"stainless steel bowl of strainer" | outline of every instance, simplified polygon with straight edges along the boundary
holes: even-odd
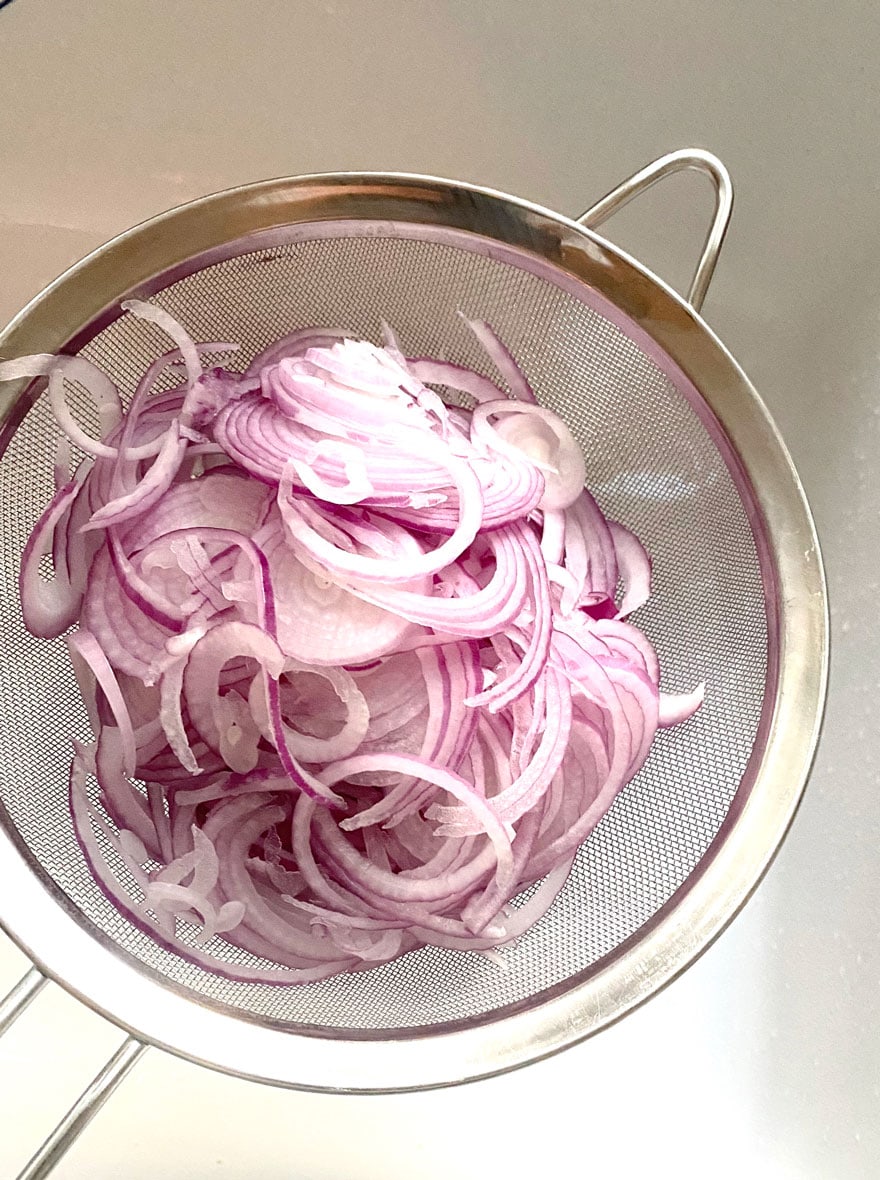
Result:
[[[387,319],[412,352],[484,367],[457,311],[490,321],[524,367],[541,400],[564,417],[584,448],[591,488],[608,514],[634,528],[654,558],[655,594],[638,617],[671,676],[706,680],[706,706],[688,727],[660,734],[650,759],[578,854],[569,882],[546,917],[509,952],[506,972],[482,957],[426,948],[377,969],[290,988],[236,982],[194,966],[155,943],[116,911],[94,883],[71,832],[66,777],[69,741],[84,720],[63,647],[29,639],[17,607],[16,572],[23,542],[49,492],[53,434],[35,382],[0,393],[0,464],[3,664],[0,670],[0,922],[37,965],[0,1009],[0,1027],[16,1016],[48,975],[132,1036],[24,1175],[42,1175],[147,1043],[244,1077],[315,1090],[381,1092],[446,1086],[511,1069],[571,1045],[624,1015],[686,968],[742,906],[769,864],[795,812],[814,753],[826,689],[828,631],[822,563],[808,505],[777,430],[745,375],[699,315],[731,209],[730,179],[716,158],[697,150],[672,153],[646,168],[575,220],[486,188],[415,175],[354,173],[283,179],[230,190],[175,209],[110,241],[49,286],[0,335],[0,357],[55,351],[83,354],[106,369],[125,393],[164,346],[152,327],[120,311],[122,299],[151,299],[177,316],[196,338],[240,340],[242,365],[269,342],[302,325],[342,323],[374,340]],[[665,175],[681,168],[701,170],[715,183],[716,212],[687,300],[593,231],[617,207]]]

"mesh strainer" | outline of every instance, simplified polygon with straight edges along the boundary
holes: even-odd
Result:
[[[3,390],[0,406],[0,462],[3,666],[0,670],[0,921],[39,966],[6,1002],[6,1020],[22,1009],[46,973],[134,1035],[25,1175],[39,1176],[147,1042],[238,1075],[312,1089],[377,1092],[446,1085],[510,1069],[569,1045],[618,1018],[680,972],[725,925],[759,880],[793,816],[813,754],[825,690],[827,647],[826,603],[820,556],[807,505],[781,440],[751,385],[698,314],[726,226],[731,200],[728,176],[714,156],[695,151],[673,153],[646,168],[576,221],[486,189],[419,176],[339,174],[266,182],[206,198],[149,221],[98,250],[39,295],[0,336],[0,356],[57,351],[83,354],[108,371],[125,393],[166,344],[154,327],[119,311],[125,297],[150,298],[176,315],[196,338],[241,341],[240,366],[271,341],[304,324],[334,324],[378,340],[382,318],[392,324],[408,353],[443,357],[483,371],[487,363],[456,313],[488,319],[523,365],[542,401],[564,417],[585,450],[590,486],[607,513],[635,530],[654,557],[655,593],[637,620],[657,646],[669,690],[707,681],[706,705],[688,726],[660,733],[651,757],[579,853],[570,880],[550,912],[509,954],[506,972],[483,957],[426,948],[374,970],[290,988],[232,982],[160,947],[116,912],[94,883],[72,835],[65,788],[69,740],[89,732],[62,641],[50,646],[25,634],[17,606],[16,575],[21,544],[50,493],[54,432],[35,385]],[[699,168],[716,182],[716,216],[687,302],[589,229],[650,183],[678,168]]]

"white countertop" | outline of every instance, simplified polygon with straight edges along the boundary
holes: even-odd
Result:
[[[0,14],[0,322],[91,246],[155,212],[213,190],[264,177],[339,168],[420,170],[484,183],[574,214],[642,164],[674,146],[706,146],[726,160],[737,188],[734,222],[704,314],[747,370],[783,430],[816,514],[828,568],[834,626],[832,688],[819,760],[794,828],[767,879],[733,927],[680,981],[622,1023],[559,1057],[495,1081],[425,1095],[357,1099],[284,1092],[220,1076],[151,1050],[55,1172],[59,1180],[221,1177],[274,1180],[383,1180],[590,1175],[852,1180],[880,1175],[880,796],[878,557],[880,550],[880,90],[876,82],[880,29],[875,0],[840,0],[834,5],[666,0],[612,6],[556,0],[13,0]],[[51,986],[0,1043],[0,1177],[12,1176],[123,1035]],[[679,177],[618,216],[608,232],[667,279],[685,284],[710,203],[699,180]],[[0,995],[15,981],[26,960],[0,936]]]

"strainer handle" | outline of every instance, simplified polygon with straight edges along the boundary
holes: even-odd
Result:
[[[715,210],[696,270],[687,295],[687,301],[696,312],[701,310],[727,230],[733,206],[733,189],[730,175],[721,160],[707,150],[695,149],[683,149],[666,154],[646,166],[612,190],[576,219],[578,223],[589,229],[596,228],[625,205],[668,175],[686,170],[695,170],[703,173],[711,179],[715,192]]]
[[[19,981],[0,1002],[0,1037],[5,1033],[39,993],[47,982],[46,977],[35,967],[31,967]]]
[[[134,1038],[128,1037],[112,1056],[19,1174],[16,1180],[42,1180],[49,1174],[142,1055],[147,1046]]]
[[[111,1057],[18,1175],[17,1180],[42,1180],[48,1175],[123,1079],[146,1049],[146,1045],[129,1036]],[[48,981],[41,971],[35,966],[29,970],[0,1002],[0,1035],[1,1037],[36,997]]]

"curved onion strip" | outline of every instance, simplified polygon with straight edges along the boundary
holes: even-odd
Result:
[[[124,772],[130,776],[134,776],[137,760],[136,743],[128,708],[113,670],[103,650],[94,635],[85,630],[81,629],[67,636],[67,644],[73,666],[90,714],[90,718],[96,738],[100,733],[102,728],[96,690],[99,686],[119,728],[123,756],[122,761]]]
[[[632,532],[616,522],[609,521],[608,526],[617,556],[619,576],[622,580],[625,588],[623,597],[618,607],[618,618],[623,618],[632,613],[649,599],[651,587],[651,562],[644,548]]]
[[[181,353],[186,369],[189,384],[194,384],[203,373],[203,369],[199,355],[199,351],[192,339],[175,318],[162,308],[142,300],[130,299],[122,302],[121,308],[140,319],[153,323],[170,336]]]
[[[407,357],[404,364],[421,383],[444,386],[467,394],[477,402],[496,401],[504,396],[500,388],[490,380],[462,366],[425,357]]]
[[[525,456],[544,472],[545,490],[539,505],[540,509],[561,511],[573,504],[583,490],[586,472],[582,450],[560,418],[543,407],[529,403],[519,403],[504,400],[479,404],[472,413],[471,436],[494,450],[513,457]],[[502,421],[494,428],[490,422],[491,417],[501,417]]]
[[[660,692],[658,726],[664,728],[679,724],[691,718],[697,711],[703,703],[705,695],[705,685],[701,683],[689,693],[671,694]]]
[[[133,831],[143,844],[149,856],[156,859],[161,859],[160,843],[153,819],[142,795],[134,789],[130,780],[125,773],[123,764],[124,756],[120,731],[116,726],[103,726],[95,748],[95,773],[104,806],[118,828]]]
[[[54,563],[54,576],[51,581],[41,577],[40,568],[41,559],[52,552],[55,534],[62,530],[80,491],[80,485],[72,480],[57,491],[37,522],[26,543],[22,554],[19,575],[19,588],[25,627],[38,638],[55,639],[76,622],[81,607],[82,595],[71,583],[67,570],[63,568],[60,561]],[[66,545],[64,551],[66,564]]]
[[[279,504],[286,529],[294,549],[300,556],[304,554],[319,562],[329,572],[356,579],[360,582],[394,584],[440,571],[463,552],[476,537],[482,518],[482,497],[479,483],[471,467],[449,455],[448,467],[459,495],[461,514],[456,530],[435,549],[419,558],[413,556],[402,573],[399,561],[348,553],[326,540],[307,522],[292,496],[292,479],[286,467],[279,488]]]
[[[170,486],[181,464],[186,448],[186,440],[181,438],[177,422],[171,424],[158,453],[148,472],[134,489],[107,503],[93,513],[88,523],[83,526],[83,531],[105,527],[110,524],[119,525],[145,513],[158,502]]]
[[[535,754],[526,767],[510,785],[492,797],[491,803],[494,811],[505,823],[515,823],[528,811],[532,809],[546,789],[562,762],[567,746],[572,714],[571,695],[566,690],[561,676],[552,669],[548,678],[547,719],[542,737]],[[472,834],[478,830],[469,816],[465,816],[462,808],[445,808],[434,805],[428,815],[439,823],[438,836]]]
[[[353,444],[331,439],[319,439],[314,445],[308,460],[290,459],[293,468],[305,488],[317,497],[333,503],[354,504],[373,496],[375,491],[368,474],[363,450]],[[313,466],[317,460],[330,456],[334,458],[342,465],[345,477],[345,483],[332,483],[321,475]]]
[[[185,606],[173,603],[140,575],[126,553],[117,531],[112,525],[107,532],[107,550],[121,590],[133,605],[154,622],[173,632],[183,630],[188,612]]]
[[[247,376],[259,375],[263,370],[278,363],[282,359],[304,354],[309,348],[327,347],[338,341],[347,337],[351,338],[355,335],[342,329],[319,328],[303,328],[289,334],[262,351],[252,360],[246,371]]]
[[[488,533],[486,538],[495,559],[495,568],[491,581],[465,598],[444,598],[422,595],[394,586],[365,586],[354,580],[348,583],[352,593],[414,622],[448,632],[479,638],[490,636],[510,625],[524,606],[529,589],[522,575],[524,542],[520,524],[501,527]]]
[[[534,403],[536,400],[534,392],[519,365],[510,351],[486,320],[463,318],[509,386],[513,398],[528,403]]]
[[[95,441],[85,434],[67,407],[63,390],[63,375],[85,387],[91,396],[104,432],[113,428],[122,418],[122,406],[118,391],[112,381],[93,364],[82,357],[36,354],[25,358],[0,362],[0,382],[29,377],[50,376],[49,397],[57,422],[68,438],[86,452],[112,458],[117,454],[116,449]]]
[[[285,659],[282,675],[288,677],[293,673],[306,673],[323,679],[330,684],[347,711],[344,722],[338,733],[329,738],[319,738],[297,731],[282,721],[286,749],[301,762],[331,761],[348,756],[358,749],[366,736],[369,722],[369,711],[366,700],[349,673],[341,668],[311,667],[296,660]],[[273,733],[265,694],[259,681],[252,681],[249,703],[251,712],[264,737],[271,740]]]
[[[290,749],[288,743],[288,727],[285,725],[281,703],[278,679],[264,677],[269,715],[273,741],[277,750],[281,765],[288,775],[292,784],[308,796],[324,805],[344,809],[348,806],[345,799],[331,790],[325,783],[302,766]]]
[[[392,754],[355,756],[330,765],[320,775],[322,781],[331,786],[352,774],[382,768],[395,770],[433,783],[461,802],[472,811],[492,843],[497,863],[495,878],[500,891],[510,885],[513,865],[510,837],[493,810],[467,781],[450,771],[446,771],[420,759]],[[330,820],[321,827],[322,835],[332,841],[334,849],[339,851],[347,868],[358,873],[361,880],[381,883],[373,886],[381,894],[402,900],[421,900],[434,897],[439,886],[436,882],[412,883],[404,886],[389,874],[384,874],[351,851],[349,845],[345,844],[346,851],[342,852],[342,844],[332,833],[338,830]],[[442,882],[442,888],[451,888],[450,882]]]
[[[535,615],[527,642],[523,644],[524,650],[523,661],[510,677],[470,699],[467,703],[473,707],[485,704],[495,713],[518,698],[536,682],[547,661],[550,648],[552,628],[552,614],[546,570],[540,559],[540,551],[536,536],[527,532],[522,550],[531,584]]]

